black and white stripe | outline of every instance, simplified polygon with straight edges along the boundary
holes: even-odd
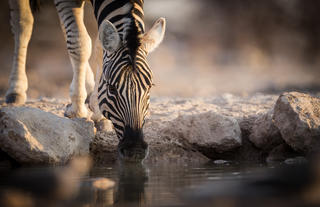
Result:
[[[145,33],[143,5],[144,0],[91,0],[99,28],[104,20],[109,20],[115,27],[120,37],[122,43],[120,48],[117,51],[110,53],[104,50],[102,74],[100,78],[98,89],[98,101],[100,110],[103,115],[111,120],[119,138],[123,139],[125,127],[128,127],[134,130],[141,130],[149,105],[149,94],[152,83],[152,73],[146,61],[147,52],[141,46],[141,39]],[[84,17],[74,14],[73,8],[82,7],[84,2],[80,0],[54,0],[62,24],[65,31],[67,47],[69,54],[73,63],[81,63],[84,56],[88,57],[87,53],[80,40],[82,34],[87,34],[87,31],[79,31],[79,22],[76,18],[82,19]],[[91,44],[89,44],[87,50],[91,50]],[[91,42],[89,38],[87,42]]]
[[[164,18],[159,18],[148,32],[145,32],[143,19],[144,15],[143,8],[144,0],[91,0],[99,29],[98,35],[103,51],[103,68],[97,67],[96,80],[95,82],[89,62],[91,54],[91,40],[83,21],[85,0],[54,0],[55,5],[58,12],[62,27],[65,32],[67,47],[73,70],[73,78],[70,87],[70,94],[71,104],[66,108],[65,117],[88,117],[90,114],[85,104],[86,99],[90,97],[89,108],[93,111],[92,120],[99,121],[102,117],[100,113],[111,120],[119,138],[118,151],[121,159],[128,161],[142,161],[148,153],[148,146],[143,137],[143,125],[148,110],[150,89],[152,85],[152,73],[146,61],[147,53],[151,52],[160,44],[164,37],[166,22]],[[26,92],[28,87],[25,69],[27,47],[31,36],[33,24],[33,16],[30,6],[37,7],[38,0],[30,0],[31,2],[23,0],[10,0],[12,30],[15,37],[15,50],[12,70],[9,80],[9,88],[6,94],[6,103],[24,103],[27,97]],[[99,54],[96,46],[94,54]]]
[[[80,17],[72,11],[75,8],[79,8],[80,6],[81,8],[84,3],[83,1],[75,0],[54,0],[55,5],[62,25],[63,30],[64,28],[64,33],[66,36],[66,42],[68,51],[71,59],[78,60],[76,61],[81,61],[82,56],[84,56],[83,51],[84,49],[79,40],[80,40],[80,35],[81,35],[85,32],[85,35],[87,35],[87,31],[82,32],[84,31],[79,31],[80,29],[77,20],[76,18],[83,19],[83,10],[81,16],[82,17]],[[88,43],[90,44],[90,48],[88,48],[91,52],[91,40],[89,39]]]
[[[147,52],[140,47],[140,39],[144,33],[143,10],[143,0],[93,0],[92,2],[99,27],[104,19],[109,20],[116,28],[123,44],[118,50],[112,53],[105,51],[103,59],[103,68],[98,89],[98,96],[99,108],[104,116],[111,120],[119,138],[123,138],[125,128],[128,127],[135,130],[141,130],[149,105],[149,94],[152,83],[152,73],[146,61]]]

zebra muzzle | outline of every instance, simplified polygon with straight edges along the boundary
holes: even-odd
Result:
[[[144,141],[143,136],[142,129],[138,130],[134,130],[130,129],[126,129],[124,138],[121,140],[118,146],[118,151],[120,159],[124,161],[136,162],[140,162],[147,156],[148,152],[148,144]]]
[[[128,149],[119,149],[119,154],[122,161],[131,162],[141,162],[146,157],[148,149],[134,149],[136,150]]]

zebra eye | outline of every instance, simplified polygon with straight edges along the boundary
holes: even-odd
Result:
[[[111,85],[109,85],[108,88],[111,95],[115,95],[115,97],[118,93],[117,89],[115,89],[117,88]]]

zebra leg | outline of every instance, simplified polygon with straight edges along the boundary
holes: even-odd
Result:
[[[100,120],[104,119],[104,117],[101,113],[98,104],[98,91],[99,81],[101,76],[102,60],[102,49],[99,38],[97,37],[94,44],[94,48],[92,56],[93,62],[93,67],[96,68],[95,80],[95,84],[94,89],[91,96],[90,95],[89,107],[93,113],[91,117],[92,120],[96,122],[100,121]]]
[[[102,71],[102,65],[103,51],[98,35],[95,41],[92,57],[93,63],[92,67],[96,68],[95,80],[95,84],[94,89],[91,96],[90,97],[89,107],[93,113],[91,117],[91,118],[95,123],[96,128],[100,131],[113,131],[113,127],[112,122],[104,117],[101,113],[99,108],[98,99],[98,92],[99,82],[101,77]]]
[[[9,87],[6,93],[6,102],[14,104],[21,104],[25,103],[27,97],[26,92],[28,87],[28,83],[26,73],[26,60],[27,48],[31,37],[33,26],[34,18],[30,7],[29,0],[9,0],[10,7],[11,11],[10,13],[11,19],[10,19],[12,31],[14,36],[14,51],[12,68],[9,80]]]
[[[86,69],[86,80],[85,85],[87,93],[87,96],[86,103],[89,103],[90,99],[91,96],[94,90],[95,81],[94,80],[94,75],[89,63],[88,62]]]
[[[54,0],[57,9],[60,20],[62,27],[65,32],[66,41],[70,59],[73,67],[73,77],[72,82],[70,86],[70,92],[71,104],[66,110],[65,115],[69,117],[88,117],[88,111],[85,105],[85,101],[87,97],[86,84],[86,75],[89,79],[93,79],[93,74],[90,75],[89,70],[91,70],[88,61],[90,57],[91,53],[91,40],[88,34],[83,21],[84,5],[84,1],[78,0]],[[93,87],[89,84],[88,86]],[[87,74],[89,73],[89,77]]]

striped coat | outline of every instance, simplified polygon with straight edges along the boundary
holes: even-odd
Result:
[[[94,113],[94,117],[100,117],[99,113],[110,119],[119,138],[119,156],[125,160],[135,161],[144,159],[148,151],[147,144],[143,138],[143,124],[149,106],[150,92],[152,85],[152,72],[146,61],[147,55],[159,45],[163,38],[165,30],[165,20],[160,17],[149,31],[145,33],[143,0],[91,0],[99,30],[99,40],[103,49],[103,62],[96,75],[95,82],[88,60],[91,54],[91,40],[83,22],[83,9],[84,1],[78,0],[54,0],[55,5],[65,34],[67,47],[74,73],[70,89],[71,104],[66,108],[66,117],[87,117],[89,113],[85,105],[85,101],[90,95],[90,107]],[[25,62],[26,50],[31,36],[33,23],[33,16],[30,5],[35,5],[36,0],[32,0],[29,4],[24,0],[9,0],[11,9],[11,22],[15,39],[15,52],[12,72],[9,80],[10,85],[5,98],[8,103],[22,103],[26,100],[27,80],[25,73]]]

